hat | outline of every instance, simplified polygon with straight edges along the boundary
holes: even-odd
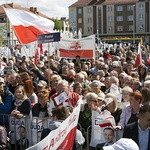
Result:
[[[105,100],[103,100],[107,103],[105,104],[108,105],[112,102],[113,102],[113,98],[109,97],[110,98],[105,98]]]
[[[103,149],[106,150],[139,150],[139,148],[137,144],[131,139],[125,138],[121,138],[121,139],[114,143],[113,145],[109,146],[104,146]]]
[[[42,61],[38,61],[37,66],[37,67],[42,68],[44,66],[44,62]]]
[[[0,83],[4,83],[4,80],[1,76],[0,79]]]
[[[43,87],[44,85],[46,88],[47,84],[46,81],[42,80],[40,80],[37,86]]]

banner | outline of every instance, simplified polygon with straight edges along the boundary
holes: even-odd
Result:
[[[75,108],[74,109],[72,113],[67,119],[63,121],[59,127],[55,130],[51,131],[49,135],[41,141],[35,145],[27,149],[28,150],[60,150],[69,150],[73,146],[75,134],[76,133],[76,129],[78,122],[79,115],[80,111],[80,104]]]
[[[105,142],[104,137],[103,131],[104,129],[105,128],[109,126],[114,126],[116,125],[115,122],[114,118],[110,113],[109,111],[105,111],[100,113],[100,114],[96,111],[92,111],[92,128],[91,137],[90,146],[95,147],[96,147],[97,144],[103,143]]]
[[[27,148],[39,142],[41,138],[41,133],[44,128],[48,128],[51,120],[48,118],[40,119],[36,118],[24,117],[20,119],[16,119],[14,116],[10,116],[9,120],[9,124],[11,133],[11,144],[15,144],[18,148],[20,144],[20,142],[22,139],[26,139],[27,142],[26,145],[23,146],[26,148]]]
[[[90,35],[92,36],[89,36],[85,38],[79,39],[75,39],[65,38],[63,37],[59,43],[59,49],[60,57],[67,58],[75,58],[75,56],[79,55],[81,59],[89,59],[93,57],[95,57],[95,35]]]

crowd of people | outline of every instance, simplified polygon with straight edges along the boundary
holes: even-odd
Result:
[[[76,149],[81,146],[83,149],[87,149],[87,143],[90,143],[90,150],[99,149],[107,149],[106,147],[114,144],[118,140],[124,138],[129,138],[136,142],[140,150],[150,150],[150,67],[149,69],[150,63],[148,54],[150,50],[148,46],[142,46],[142,63],[135,68],[134,66],[137,54],[137,47],[131,49],[129,45],[124,45],[124,47],[118,47],[115,49],[112,47],[108,48],[96,53],[96,57],[89,59],[81,59],[79,55],[72,59],[60,58],[54,54],[49,56],[47,51],[45,51],[44,55],[41,55],[36,65],[33,56],[28,59],[24,56],[20,57],[0,58],[0,114],[13,114],[18,120],[24,116],[29,116],[43,118],[48,117],[55,121],[66,119],[73,110],[79,103],[79,99],[81,102],[81,109],[79,117],[79,124],[82,128],[82,131],[78,130],[76,136],[73,148]],[[9,131],[9,122],[7,117],[0,115],[0,125],[5,126],[7,131]],[[52,130],[56,129],[57,127],[50,129],[44,129],[42,136],[43,138]],[[101,121],[108,121],[107,126],[102,125]],[[87,139],[87,134],[89,134],[89,139]],[[58,126],[62,123],[60,122]]]

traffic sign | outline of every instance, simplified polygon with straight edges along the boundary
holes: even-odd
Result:
[[[55,42],[60,41],[60,32],[56,32],[58,33],[43,34],[38,35],[38,44],[47,43]]]

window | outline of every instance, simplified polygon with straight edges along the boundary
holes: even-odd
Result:
[[[127,28],[128,31],[133,31],[133,25],[129,25]]]
[[[88,23],[91,23],[92,22],[92,18],[90,17],[88,17]]]
[[[116,9],[116,11],[123,11],[123,6],[117,6]]]
[[[108,22],[112,22],[112,16],[108,16]]]
[[[139,9],[142,10],[144,9],[144,4],[139,4]]]
[[[127,8],[128,11],[133,11],[133,7],[135,6],[132,5],[128,5]]]
[[[144,15],[142,14],[139,15],[139,20],[142,21],[140,20],[144,20]]]
[[[123,26],[117,26],[117,31],[123,31]]]
[[[109,26],[108,29],[110,31],[114,30],[113,29],[112,26]]]
[[[88,32],[92,32],[92,27],[88,27]]]
[[[82,18],[78,18],[78,23],[82,23]]]
[[[108,6],[108,12],[112,12],[112,7],[110,6]]]
[[[123,21],[123,16],[117,16],[117,21]]]
[[[144,30],[144,25],[139,25],[139,29],[140,31]]]
[[[80,7],[78,10],[78,14],[82,14],[82,9]]]
[[[87,12],[90,13],[92,13],[92,8],[87,8]]]
[[[129,15],[128,17],[127,15],[127,20],[129,21],[133,21],[133,15]]]

